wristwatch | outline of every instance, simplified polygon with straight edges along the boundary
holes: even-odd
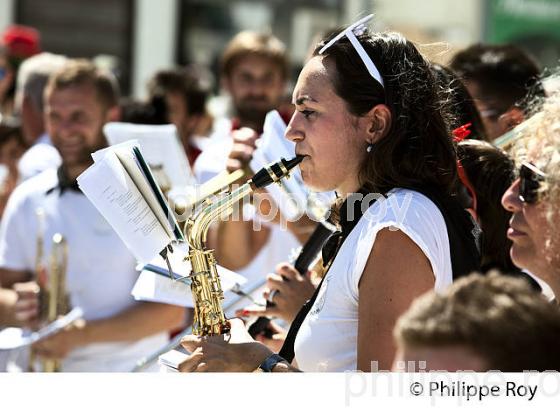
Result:
[[[283,357],[277,354],[272,354],[269,356],[260,364],[258,369],[262,371],[263,372],[272,372],[274,367],[279,363],[282,362],[288,362]]]

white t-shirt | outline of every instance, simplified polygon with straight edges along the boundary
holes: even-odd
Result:
[[[295,358],[300,369],[313,372],[321,371],[338,372],[357,369],[357,362],[359,282],[379,231],[388,227],[398,228],[415,242],[424,253],[430,262],[435,276],[435,289],[441,291],[452,283],[452,270],[449,241],[445,222],[442,214],[435,204],[425,196],[417,192],[405,189],[393,189],[386,200],[378,200],[371,205],[343,243],[326,276],[314,304],[300,328],[295,341]]]
[[[49,136],[45,133],[37,140],[35,144],[24,153],[18,162],[18,169],[20,181],[24,181],[48,169],[57,168],[61,165],[61,158],[56,148],[52,146]]]
[[[46,259],[50,254],[52,238],[55,233],[62,233],[68,244],[68,261],[66,279],[72,307],[82,307],[85,320],[108,318],[136,304],[130,293],[138,275],[135,269],[136,261],[118,236],[88,199],[78,191],[66,190],[61,196],[58,188],[46,195],[47,190],[58,185],[57,169],[51,169],[26,181],[16,188],[9,199],[0,228],[0,266],[7,269],[34,271],[36,262],[38,224],[37,211],[40,207],[44,214],[44,254]],[[136,360],[156,350],[169,339],[165,332],[135,342],[97,343],[73,350],[63,362],[63,371],[128,371],[133,368]]]

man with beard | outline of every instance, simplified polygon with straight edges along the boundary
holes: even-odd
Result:
[[[208,146],[196,161],[194,171],[200,183],[206,182],[226,168],[233,170],[247,165],[255,146],[255,142],[261,134],[266,114],[271,110],[278,109],[285,91],[289,68],[285,47],[282,42],[272,35],[245,31],[236,35],[226,47],[221,60],[221,87],[229,94],[231,101],[231,118],[218,120],[211,138],[215,143]],[[287,124],[291,113],[286,113],[282,115]]]
[[[51,239],[55,233],[61,233],[67,242],[66,288],[72,307],[81,307],[84,313],[84,323],[70,327],[34,345],[38,357],[62,360],[62,371],[129,371],[138,359],[158,348],[167,341],[167,331],[181,326],[183,318],[183,308],[155,303],[140,303],[133,300],[130,292],[137,278],[135,259],[99,212],[79,190],[76,181],[77,176],[93,163],[91,153],[108,145],[101,129],[105,123],[119,119],[118,90],[115,79],[84,60],[71,60],[50,77],[45,92],[45,115],[46,129],[62,159],[62,165],[58,169],[48,170],[26,181],[15,190],[8,203],[0,230],[0,281],[4,287],[11,287],[19,282],[33,280],[36,266],[50,266],[46,263],[51,252]],[[28,317],[38,316],[37,303],[29,303]],[[28,283],[26,288],[18,293],[29,299],[34,283]],[[38,249],[41,244],[39,234],[44,243],[44,250]],[[45,260],[38,260],[41,253]]]
[[[280,108],[284,95],[288,78],[289,66],[285,47],[278,39],[271,35],[245,31],[236,35],[226,47],[221,60],[221,84],[231,97],[232,118],[228,121],[217,121],[215,125],[216,133],[210,138],[215,142],[205,149],[195,163],[194,172],[201,184],[226,169],[230,172],[239,169],[245,169],[247,180],[252,174],[248,165],[262,131],[266,115],[270,110],[278,109],[285,122],[288,123],[292,112],[282,112]],[[239,273],[247,278],[249,283],[255,283],[264,279],[265,275],[275,270],[276,265],[287,260],[292,250],[300,246],[299,237],[290,230],[283,229],[277,224],[264,222],[260,229],[254,229],[253,218],[260,218],[253,207],[246,206],[242,208],[243,218],[220,223],[209,235],[209,246],[215,250],[217,259],[220,264]]]

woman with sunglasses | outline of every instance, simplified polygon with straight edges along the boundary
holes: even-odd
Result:
[[[444,289],[455,277],[479,268],[479,258],[472,233],[473,225],[467,214],[450,195],[456,183],[456,156],[441,102],[429,64],[412,44],[397,33],[369,34],[363,25],[369,16],[328,41],[320,43],[301,72],[293,94],[296,109],[285,135],[296,144],[296,153],[306,157],[300,165],[304,183],[316,191],[335,190],[340,198],[337,211],[340,230],[325,245],[322,255],[326,273],[316,292],[296,317],[279,356],[251,339],[240,321],[232,320],[231,334],[219,337],[185,337],[182,345],[193,353],[180,368],[185,371],[252,371],[258,368],[264,371],[330,371],[390,369],[395,350],[391,333],[395,322],[415,298],[430,289]]]
[[[557,92],[546,99],[540,112],[526,122],[528,125],[523,128],[517,157],[522,158],[518,177],[503,196],[502,201],[504,208],[512,213],[508,235],[513,243],[510,252],[513,261],[518,267],[528,270],[546,282],[554,293],[556,300],[560,300],[560,132],[560,93]]]

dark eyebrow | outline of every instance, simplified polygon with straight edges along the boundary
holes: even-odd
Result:
[[[301,97],[300,97],[295,100],[295,105],[301,105],[305,103],[307,101],[315,102],[315,103],[319,101],[317,101],[310,96],[309,95],[305,95]]]

